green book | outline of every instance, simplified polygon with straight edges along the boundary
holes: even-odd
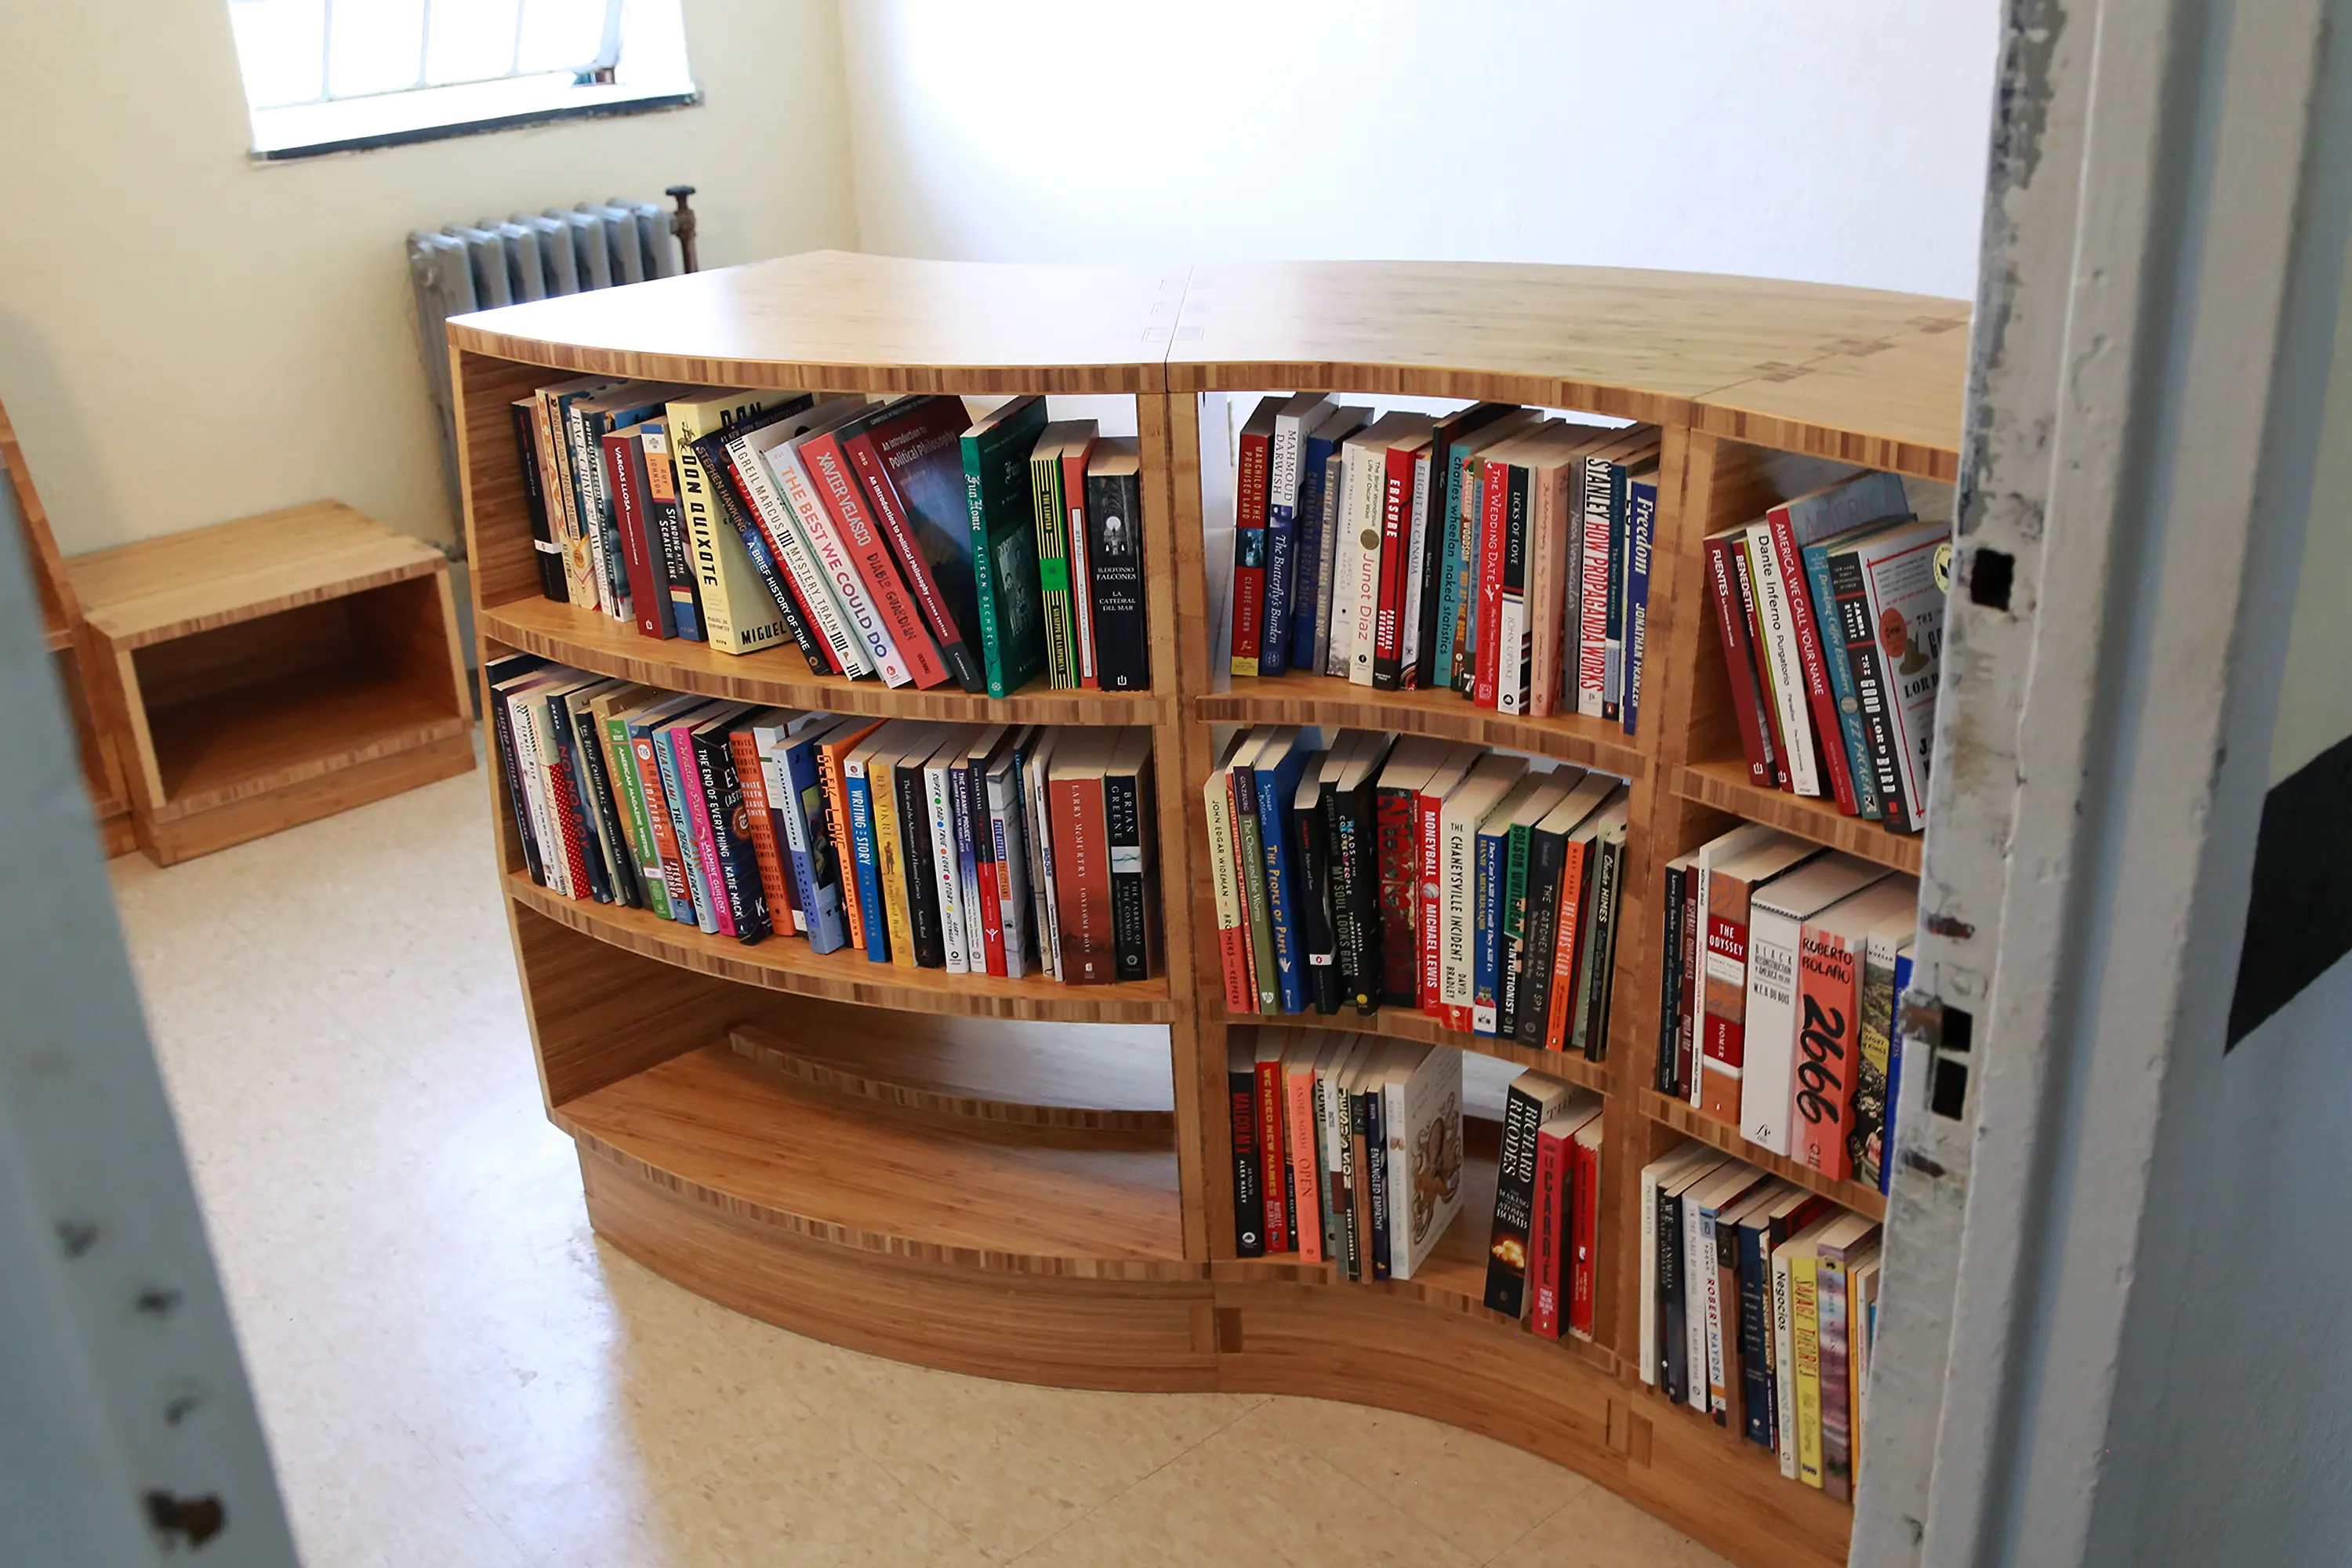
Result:
[[[1251,931],[1255,974],[1262,1014],[1279,1014],[1282,1010],[1265,871],[1265,839],[1259,815],[1254,763],[1261,755],[1279,757],[1288,750],[1296,730],[1269,729],[1264,731],[1265,740],[1246,743],[1230,767],[1236,833],[1242,847],[1242,879]]]
[[[628,817],[627,828],[634,843],[648,908],[665,920],[673,918],[628,728],[629,706],[616,710],[610,702],[600,702],[612,772]]]
[[[1017,398],[974,424],[960,438],[971,536],[976,605],[991,696],[1006,697],[1028,683],[1044,666],[1044,640],[1029,458],[1045,421],[1045,399],[1034,395]]]
[[[1038,437],[1030,458],[1033,502],[1047,669],[1051,685],[1057,689],[1077,689],[1083,684],[1077,638],[1079,622],[1074,590],[1078,586],[1069,550],[1071,498],[1065,489],[1066,455],[1076,453],[1082,468],[1097,439],[1097,425],[1093,419],[1052,422]]]

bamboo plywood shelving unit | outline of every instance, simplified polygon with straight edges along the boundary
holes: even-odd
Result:
[[[1392,263],[1068,268],[921,262],[822,253],[482,314],[452,322],[480,653],[530,650],[600,673],[727,698],[898,716],[1153,726],[1165,963],[1152,982],[1098,989],[927,975],[778,939],[751,949],[543,892],[526,878],[497,768],[488,772],[510,922],[550,1114],[577,1139],[591,1215],[601,1234],[668,1277],[730,1306],[841,1343],[947,1368],[1072,1386],[1289,1392],[1413,1411],[1488,1434],[1589,1474],[1748,1568],[1842,1563],[1851,1513],[1780,1475],[1769,1455],[1645,1389],[1635,1375],[1638,1169],[1686,1135],[1704,1138],[1874,1215],[1877,1194],[1776,1161],[1652,1089],[1664,862],[1743,816],[1916,871],[1918,844],[1739,781],[1738,740],[1703,594],[1699,540],[1845,463],[1948,482],[1956,475],[1968,331],[1960,301],[1715,277],[1538,267]],[[1629,872],[1607,1060],[1596,1065],[1445,1031],[1416,1014],[1276,1022],[1370,1030],[1557,1071],[1607,1096],[1597,1342],[1539,1342],[1480,1304],[1492,1127],[1474,1121],[1466,1210],[1424,1276],[1357,1286],[1291,1259],[1234,1257],[1223,1074],[1229,1019],[1217,977],[1201,798],[1217,725],[1304,721],[1472,740],[1603,769],[1633,781]],[[541,383],[592,371],[737,387],[1132,396],[1142,452],[1153,689],[1127,697],[1031,688],[1004,701],[815,679],[790,648],[730,659],[541,598],[506,405]],[[1320,678],[1229,680],[1213,637],[1210,531],[1229,520],[1203,514],[1202,394],[1276,390],[1502,399],[1658,423],[1664,443],[1642,735],[1581,720],[1500,717],[1443,694],[1372,692]],[[1131,1064],[1139,1030],[1164,1030],[1167,1078],[1121,1097],[1096,1076],[1040,1109],[1037,1073],[1088,1047]],[[868,1060],[815,1045],[853,1007],[890,1021]],[[1102,1111],[1089,1129],[1068,1125],[1070,1105]]]

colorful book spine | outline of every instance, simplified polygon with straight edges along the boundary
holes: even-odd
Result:
[[[704,641],[695,574],[667,426],[663,420],[648,420],[642,426],[649,523],[649,542],[654,549],[660,594],[667,602],[666,616],[676,638]]]
[[[1255,1258],[1265,1256],[1264,1167],[1259,1139],[1255,1066],[1246,1046],[1237,1039],[1232,1046],[1227,1076],[1236,1257]]]
[[[835,852],[827,791],[823,775],[822,725],[813,722],[770,757],[772,804],[780,804],[799,912],[813,950],[822,954],[848,946],[840,862]]]
[[[745,820],[745,793],[735,765],[730,737],[724,729],[715,727],[692,731],[688,742],[709,821],[709,849],[721,891],[721,931],[749,945],[771,933],[771,916],[763,880],[754,847],[736,825]]]
[[[886,635],[916,687],[927,689],[946,682],[950,673],[924,624],[917,603],[901,580],[890,549],[858,484],[836,431],[824,431],[807,439],[800,453],[827,520],[839,534],[858,581],[881,620]]]
[[[1622,731],[1629,736],[1637,734],[1641,689],[1646,658],[1649,600],[1655,531],[1658,477],[1654,471],[1632,479],[1629,489],[1624,604],[1624,623],[1622,708]]]
[[[797,905],[788,881],[786,850],[778,831],[778,814],[772,805],[759,739],[748,724],[729,733],[730,758],[743,809],[740,819],[751,841],[755,868],[772,921],[789,922],[788,910],[796,910]]]
[[[1472,996],[1470,1022],[1471,1032],[1492,1038],[1497,1034],[1505,900],[1507,888],[1508,827],[1499,826],[1494,830],[1481,830],[1475,837],[1475,900]]]
[[[1266,510],[1270,481],[1271,420],[1254,416],[1241,435],[1236,479],[1234,563],[1232,586],[1231,673],[1237,677],[1255,677],[1261,673],[1262,637],[1266,600],[1265,583],[1267,558]]]
[[[852,858],[865,950],[870,963],[891,963],[890,933],[881,886],[880,849],[874,812],[874,795],[866,758],[853,753],[844,766],[844,792],[847,801]]]

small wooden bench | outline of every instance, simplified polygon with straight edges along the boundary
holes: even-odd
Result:
[[[110,726],[124,740],[137,842],[158,864],[173,864],[471,769],[471,718],[446,561],[436,549],[333,501],[320,501],[69,559],[68,566],[97,654],[92,683]]]

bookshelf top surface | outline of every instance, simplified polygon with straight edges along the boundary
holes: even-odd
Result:
[[[746,385],[797,382],[773,374],[782,367],[835,370],[823,385],[953,391],[1157,391],[1162,387],[1164,341],[1180,307],[1188,268],[950,262],[817,251],[453,318],[449,340],[457,348],[595,373]],[[868,372],[950,372],[937,387]]]
[[[1691,422],[1772,443],[1799,446],[1824,432],[1853,434],[1950,454],[1958,449],[1965,390],[1968,304],[1933,297],[1707,274],[1514,264],[1438,262],[1297,262],[1151,267],[1066,266],[933,261],[822,251],[455,318],[449,338],[460,349],[583,371],[724,383],[972,391],[1179,391],[1304,387],[1516,399],[1635,417]]]

